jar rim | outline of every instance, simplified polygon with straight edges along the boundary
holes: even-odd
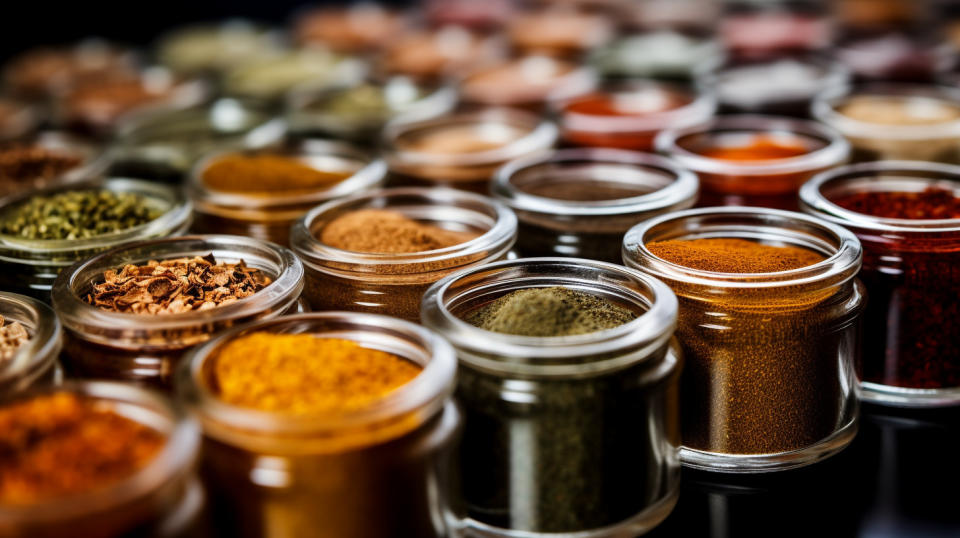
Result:
[[[225,235],[195,235],[160,239],[144,242],[132,242],[124,244],[77,263],[59,275],[53,285],[51,296],[53,306],[66,329],[79,330],[90,325],[113,328],[141,328],[145,320],[149,320],[151,330],[175,329],[193,327],[220,320],[241,318],[280,306],[298,297],[303,285],[303,266],[291,250],[276,244],[245,237]],[[189,249],[215,253],[234,246],[243,247],[257,251],[277,261],[277,276],[270,284],[254,294],[231,303],[207,310],[158,315],[108,311],[87,303],[76,292],[81,273],[88,268],[111,261],[110,267],[120,267],[129,263],[143,263],[152,258],[132,262],[126,253],[132,249],[157,249],[172,248],[182,244],[184,249],[193,243],[210,245],[211,248],[199,249],[193,246]],[[91,273],[92,278],[102,278],[102,272]]]
[[[941,100],[960,108],[960,90],[940,84],[923,85],[906,83],[871,83],[851,84],[830,88],[816,97],[811,107],[811,115],[817,120],[849,136],[889,140],[927,140],[960,136],[960,118],[945,122],[925,125],[901,125],[882,123],[872,123],[844,116],[837,110],[837,106],[851,97],[860,96],[889,97],[918,97]]]
[[[649,357],[649,353],[637,353],[636,349],[657,349],[670,339],[677,319],[678,301],[669,287],[660,280],[631,268],[604,262],[577,258],[543,257],[503,261],[458,271],[434,283],[424,295],[421,311],[422,324],[437,331],[458,350],[481,354],[495,354],[498,359],[480,359],[461,354],[459,359],[476,366],[497,371],[537,376],[568,376],[588,372],[595,373],[641,362]],[[551,282],[570,282],[577,272],[598,274],[589,281],[595,289],[624,291],[630,288],[615,285],[615,278],[627,279],[641,287],[652,296],[646,297],[632,290],[631,297],[645,307],[645,311],[632,321],[610,329],[570,336],[536,337],[493,332],[472,325],[461,319],[450,310],[448,303],[457,297],[447,298],[452,286],[464,280],[472,280],[470,289],[487,286],[500,275],[506,275],[512,284],[528,280],[530,285],[511,287],[509,291],[545,286],[545,278],[538,276],[511,275],[516,269],[524,267],[544,270],[566,270],[571,272],[567,279],[554,276]],[[583,365],[578,358],[604,356],[608,357]],[[619,352],[627,353],[610,357]]]
[[[62,344],[61,339],[62,330],[60,321],[50,306],[36,299],[19,294],[0,291],[0,310],[5,324],[14,321],[23,322],[10,316],[5,312],[9,305],[15,308],[21,308],[32,313],[35,318],[35,329],[26,343],[18,348],[13,357],[0,368],[0,383],[9,380],[41,366],[51,360],[56,360],[57,353]]]
[[[658,151],[667,155],[693,171],[711,174],[761,176],[804,172],[834,166],[846,160],[850,152],[850,143],[835,129],[813,121],[774,116],[744,114],[736,115],[718,116],[706,123],[686,128],[665,130],[656,136],[654,144]],[[799,156],[759,161],[735,161],[708,157],[688,150],[679,145],[680,139],[690,135],[700,134],[709,135],[712,131],[741,131],[770,132],[784,131],[803,138],[819,138],[825,142],[824,146]]]
[[[663,209],[696,196],[699,186],[699,181],[696,175],[669,158],[655,154],[610,148],[571,148],[547,151],[510,161],[495,172],[491,188],[492,195],[514,210],[555,215],[600,216],[619,215]],[[673,175],[669,184],[653,191],[640,195],[617,199],[596,201],[576,201],[551,198],[527,193],[514,185],[513,180],[518,173],[544,165],[551,164],[575,163],[583,161],[599,164],[626,165],[636,168],[650,168]]]
[[[168,422],[164,445],[148,464],[121,480],[105,487],[25,505],[0,505],[0,521],[44,521],[51,517],[66,519],[110,509],[120,501],[136,497],[158,489],[165,483],[186,473],[196,458],[200,442],[200,430],[196,421],[186,413],[178,403],[153,391],[124,383],[105,381],[70,381],[59,385],[49,385],[7,395],[2,400],[7,402],[25,399],[58,392],[69,392],[84,397],[115,402],[118,406],[138,408]],[[127,414],[121,413],[129,419],[141,423],[145,422]]]
[[[895,183],[902,185],[907,182],[928,185],[952,181],[954,190],[960,189],[960,166],[922,161],[904,161],[890,160],[860,163],[842,166],[821,173],[813,177],[800,188],[800,198],[802,209],[818,217],[843,226],[853,226],[881,231],[922,233],[929,232],[949,232],[960,231],[960,218],[948,219],[903,219],[874,216],[846,209],[832,202],[823,192],[823,188],[832,183],[840,184],[870,177],[876,186]],[[936,174],[936,178],[903,175],[917,172],[927,174]],[[875,174],[888,172],[899,173],[895,178],[885,178]],[[879,189],[875,189],[879,192],[891,192]]]
[[[328,311],[282,316],[274,319],[254,322],[230,329],[190,351],[179,368],[177,382],[178,393],[198,409],[202,419],[207,417],[239,429],[292,434],[333,430],[371,425],[416,412],[425,417],[431,417],[442,408],[445,401],[453,392],[457,366],[456,356],[451,345],[433,331],[414,323],[396,318],[375,314],[352,312]],[[299,415],[267,411],[225,403],[211,392],[204,381],[202,369],[205,363],[221,345],[240,336],[286,325],[295,326],[299,329],[326,323],[341,323],[350,327],[348,334],[337,336],[364,345],[361,334],[383,329],[411,340],[430,355],[425,364],[417,362],[423,369],[413,379],[362,408],[345,411],[332,411]],[[307,329],[296,334],[318,334]]]
[[[853,279],[861,266],[862,248],[856,236],[844,227],[801,213],[767,208],[726,206],[693,209],[662,215],[636,225],[626,233],[623,244],[624,262],[630,267],[645,270],[638,261],[640,257],[652,262],[651,270],[654,274],[707,286],[734,289],[752,289],[802,286],[831,285]],[[710,232],[709,237],[732,237],[754,239],[771,237],[780,224],[776,239],[798,245],[802,236],[783,231],[782,224],[798,223],[830,235],[836,244],[831,254],[824,259],[811,265],[783,271],[760,273],[730,273],[709,271],[687,267],[656,256],[647,247],[647,236],[657,228],[673,222],[714,218],[738,218],[753,220],[756,224],[724,224],[717,227],[731,231],[722,233]],[[702,223],[697,222],[697,230],[703,229]]]

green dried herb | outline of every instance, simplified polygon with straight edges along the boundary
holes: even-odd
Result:
[[[55,194],[34,196],[7,211],[0,219],[0,234],[30,239],[55,240],[85,239],[125,230],[150,222],[161,215],[162,211],[140,194],[117,192],[101,189],[60,192]]]
[[[542,337],[578,335],[617,327],[636,318],[635,313],[596,296],[562,287],[532,288],[512,292],[467,315],[465,321],[485,330],[502,333]]]

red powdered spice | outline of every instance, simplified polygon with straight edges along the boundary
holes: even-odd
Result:
[[[895,191],[891,192],[873,191],[856,192],[831,199],[834,204],[851,211],[881,218],[923,220],[946,219],[960,219],[960,198],[952,190],[936,187],[930,187],[920,192],[905,192]]]

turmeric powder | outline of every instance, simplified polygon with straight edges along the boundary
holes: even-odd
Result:
[[[304,334],[253,333],[228,342],[214,357],[209,372],[211,386],[221,400],[230,404],[265,411],[299,415],[354,410],[369,405],[410,381],[420,373],[422,367],[395,355],[364,347],[352,341]]]
[[[258,155],[230,154],[217,159],[210,164],[202,173],[203,182],[209,188],[216,191],[256,195],[295,194],[327,189],[349,177],[351,173],[336,171],[321,171],[292,157],[264,154]]]

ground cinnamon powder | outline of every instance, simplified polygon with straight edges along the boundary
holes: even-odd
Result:
[[[813,265],[825,259],[821,254],[805,248],[793,246],[775,246],[744,239],[732,238],[705,238],[701,239],[657,241],[647,244],[647,249],[656,256],[672,263],[693,269],[723,273],[765,273],[791,270]]]
[[[397,254],[422,252],[454,246],[476,238],[478,234],[471,232],[454,231],[419,222],[395,211],[372,209],[364,209],[347,213],[333,220],[323,228],[319,238],[321,242],[336,248],[356,252]]]
[[[234,154],[221,157],[210,164],[204,171],[202,175],[205,185],[211,189],[223,192],[259,195],[308,193],[327,189],[349,177],[350,173],[321,171],[297,159],[281,155],[255,155]]]

